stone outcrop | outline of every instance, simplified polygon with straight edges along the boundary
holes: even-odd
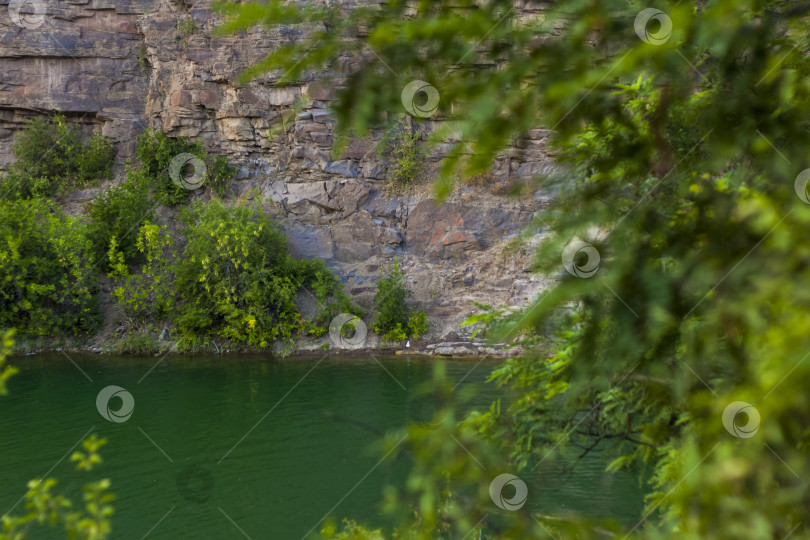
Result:
[[[335,119],[329,109],[336,89],[311,77],[287,87],[278,86],[279,73],[264,75],[248,83],[238,83],[238,76],[281,44],[301,37],[301,28],[252,29],[240,35],[220,36],[213,31],[220,22],[209,1],[135,0],[77,0],[44,4],[43,16],[14,21],[6,0],[0,0],[0,171],[12,160],[13,136],[29,117],[61,111],[90,131],[97,129],[114,140],[120,163],[132,156],[137,135],[147,127],[159,127],[169,135],[200,138],[210,153],[225,156],[240,169],[226,199],[259,199],[285,229],[294,255],[325,258],[345,280],[347,290],[369,305],[380,267],[394,256],[400,256],[414,294],[409,301],[424,308],[435,323],[432,331],[437,337],[458,328],[456,324],[475,311],[473,302],[517,305],[528,301],[545,283],[523,271],[529,263],[526,253],[504,254],[503,247],[531,222],[533,214],[547,201],[538,197],[516,201],[494,195],[483,188],[461,188],[443,206],[435,203],[427,186],[402,197],[387,197],[384,188],[389,162],[378,150],[376,137],[351,140],[338,156],[334,153]],[[498,182],[526,177],[550,167],[544,130],[534,130],[497,161],[490,176]],[[74,193],[72,201],[82,204],[97,194],[96,189]],[[430,131],[434,124],[424,121],[419,128]],[[441,159],[441,150],[430,158]]]
[[[20,0],[0,0],[0,169],[11,160],[12,133],[21,128],[25,118],[58,110],[114,139],[122,159],[131,156],[136,135],[147,126],[159,127],[171,135],[202,138],[209,151],[225,155],[240,166],[242,178],[277,173],[287,181],[330,177],[384,179],[386,170],[385,159],[378,155],[374,138],[351,140],[339,156],[332,153],[335,120],[328,107],[336,91],[313,78],[286,87],[278,86],[279,73],[266,74],[244,85],[237,82],[240,75],[280,45],[302,36],[300,27],[254,28],[240,35],[220,36],[213,31],[222,21],[211,9],[211,0],[190,3],[170,0],[71,0],[63,4],[32,0],[28,4],[42,7],[42,16],[14,22],[11,13]],[[538,129],[516,143],[513,151],[498,162],[492,174],[504,176],[532,174],[548,166],[545,150],[546,133]],[[420,128],[429,131],[433,123],[425,121]]]

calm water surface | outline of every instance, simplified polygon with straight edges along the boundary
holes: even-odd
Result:
[[[422,358],[324,358],[276,360],[268,357],[171,357],[155,366],[156,358],[69,355],[79,368],[63,355],[54,354],[11,359],[22,371],[10,381],[10,395],[0,399],[0,512],[5,513],[24,496],[26,481],[49,474],[59,479],[58,491],[76,492],[89,477],[77,476],[69,459],[72,447],[92,432],[109,440],[101,452],[104,463],[92,472],[92,479],[110,478],[116,495],[113,539],[241,538],[299,540],[327,514],[380,526],[387,525],[378,507],[384,485],[403,484],[411,464],[405,457],[375,467],[379,460],[379,434],[410,422],[409,403],[415,387],[431,378],[434,361]],[[532,478],[523,477],[531,485],[528,505],[544,514],[565,509],[597,517],[612,517],[631,524],[640,516],[641,496],[637,478],[629,474],[605,475],[606,458],[597,453],[587,456],[570,475],[546,470]],[[499,393],[493,386],[483,384],[495,363],[471,361],[446,361],[449,378],[480,388],[474,406],[484,409]],[[123,423],[108,422],[97,412],[96,396],[108,384],[123,387],[133,395],[135,406],[132,416]],[[122,402],[111,400],[113,410]]]

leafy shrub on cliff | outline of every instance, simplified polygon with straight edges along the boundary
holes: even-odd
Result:
[[[226,158],[220,156],[213,158],[208,155],[200,141],[192,141],[185,137],[169,138],[163,132],[156,129],[147,129],[138,136],[135,155],[142,165],[142,170],[148,179],[156,199],[163,204],[173,206],[186,200],[189,195],[189,190],[175,183],[169,173],[169,166],[173,158],[184,153],[191,154],[199,158],[205,163],[206,171],[202,181],[204,186],[211,187],[219,196],[223,195],[228,180],[236,173],[236,169],[229,165]]]
[[[258,204],[226,207],[216,200],[207,205],[196,204],[184,212],[183,219],[187,226],[184,233],[188,241],[176,269],[176,286],[180,301],[177,311],[177,325],[180,336],[204,335],[264,347],[278,340],[288,343],[307,326],[295,303],[306,276],[301,267],[288,253],[286,237],[274,221],[266,217]]]
[[[340,313],[351,313],[362,317],[363,311],[359,307],[352,303],[351,299],[343,290],[341,281],[325,264],[322,259],[303,259],[297,261],[299,276],[302,284],[317,300],[317,312],[313,319],[313,323],[325,332],[331,320]]]
[[[78,219],[63,215],[57,206],[41,199],[0,201],[0,327],[16,327],[21,333],[31,335],[54,335],[62,332],[81,333],[95,329],[99,321],[96,297],[97,281],[91,244],[87,238],[85,225]]]
[[[427,173],[425,165],[425,155],[421,148],[416,143],[421,137],[421,132],[411,133],[399,129],[390,144],[388,150],[389,154],[388,167],[388,183],[385,191],[390,195],[394,195],[406,193],[416,184],[425,180]]]
[[[86,213],[89,219],[88,226],[88,236],[93,246],[95,258],[99,260],[106,260],[111,239],[116,238],[116,249],[122,253],[125,261],[130,264],[142,257],[137,245],[139,228],[142,223],[154,219],[153,203],[149,197],[146,179],[140,172],[131,170],[126,181],[103,192],[88,205]]]
[[[412,336],[416,339],[420,338],[423,335],[429,330],[429,323],[427,315],[421,310],[410,315],[408,321],[408,328],[411,332]]]
[[[51,120],[40,117],[30,120],[25,129],[18,134],[13,149],[16,159],[3,182],[2,196],[13,198],[23,198],[59,195],[71,189],[88,185],[102,178],[110,178],[115,153],[111,141],[98,133],[94,133],[87,142],[82,141],[79,125],[67,121],[63,115],[57,115]]]
[[[223,156],[217,156],[212,159],[209,156],[207,168],[207,176],[206,185],[210,186],[219,196],[224,195],[228,180],[235,176],[238,171],[238,169],[230,165],[227,159]]]
[[[381,270],[376,292],[373,302],[378,312],[374,329],[376,333],[384,334],[393,330],[398,326],[402,329],[407,323],[407,307],[404,301],[408,291],[404,283],[404,275],[400,267],[399,260],[395,259],[391,265]]]
[[[122,280],[120,285],[114,288],[113,295],[122,309],[124,317],[130,325],[139,326],[145,322],[157,322],[167,316],[174,304],[175,292],[172,281],[172,267],[167,253],[173,245],[173,241],[164,228],[146,221],[140,228],[135,238],[135,249],[145,259],[139,273],[130,274],[124,253],[120,249],[115,235],[111,239],[108,252],[109,263],[112,270],[108,276]]]
[[[407,337],[406,329],[411,331],[414,338],[418,338],[426,332],[429,327],[426,315],[421,311],[410,315],[405,299],[410,292],[405,285],[404,274],[401,269],[399,259],[395,259],[391,265],[381,270],[380,278],[377,285],[378,289],[373,301],[378,312],[376,321],[374,325],[374,331],[381,335],[387,341],[400,341]]]

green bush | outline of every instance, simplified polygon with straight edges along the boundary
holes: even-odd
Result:
[[[108,252],[108,258],[111,269],[109,277],[121,279],[122,283],[114,289],[113,294],[123,311],[124,317],[130,325],[139,327],[144,323],[153,323],[159,321],[167,316],[174,304],[175,291],[172,285],[172,267],[167,255],[174,242],[164,228],[146,221],[140,228],[136,236],[135,247],[140,255],[145,259],[139,273],[131,275],[125,261],[124,253],[120,250],[115,235],[111,239]]]
[[[208,175],[206,181],[206,185],[212,188],[214,192],[220,196],[224,195],[228,180],[235,176],[238,171],[238,169],[230,165],[227,159],[223,156],[216,156],[212,161],[209,157],[208,164]]]
[[[427,315],[421,310],[410,315],[408,321],[408,328],[411,332],[413,338],[417,339],[429,331],[429,323]]]
[[[94,253],[96,260],[106,260],[111,239],[116,238],[117,249],[122,252],[126,262],[130,264],[138,260],[140,254],[137,247],[138,231],[141,224],[154,219],[153,204],[149,197],[146,179],[140,172],[131,170],[126,181],[103,192],[89,204],[86,212],[89,219],[88,228],[88,236],[93,246]]]
[[[315,325],[325,331],[333,318],[341,313],[351,313],[362,317],[362,310],[352,303],[350,298],[344,291],[340,280],[325,264],[322,259],[303,259],[298,261],[298,272],[301,282],[316,298],[318,310],[313,319]]]
[[[196,204],[183,213],[187,243],[176,267],[175,287],[178,293],[178,305],[175,311],[177,327],[183,348],[187,343],[204,344],[207,338],[219,338],[264,348],[279,340],[290,346],[294,338],[308,332],[318,335],[322,333],[333,315],[344,311],[356,313],[357,309],[342,290],[340,280],[319,260],[296,260],[288,253],[286,237],[274,221],[265,215],[258,203],[227,208],[216,200],[207,205]],[[295,303],[303,287],[309,288],[318,300],[319,310],[313,321],[306,321]]]
[[[404,275],[400,267],[399,261],[395,258],[392,265],[380,271],[380,278],[377,285],[377,289],[373,302],[377,310],[377,319],[374,326],[375,333],[383,334],[392,331],[399,325],[401,328],[407,325],[407,307],[404,301],[408,291],[404,283]]]
[[[184,137],[172,138],[168,137],[161,131],[154,129],[147,129],[138,136],[135,156],[142,163],[142,170],[148,179],[156,199],[164,205],[172,206],[185,201],[189,195],[189,190],[176,184],[169,175],[169,166],[173,158],[182,153],[189,153],[201,159],[206,164],[206,174],[203,180],[203,185],[210,187],[219,195],[223,195],[228,180],[236,173],[236,169],[229,165],[226,158],[219,156],[213,159],[207,154],[202,144],[198,141],[194,142]]]
[[[400,323],[396,323],[396,325],[391,329],[383,333],[382,334],[382,338],[387,341],[401,341],[407,338],[407,334]]]
[[[178,313],[178,325],[181,333],[199,333],[264,347],[279,339],[288,340],[303,327],[303,321],[295,305],[299,284],[295,275],[295,262],[288,253],[285,237],[274,222],[265,216],[258,205],[227,208],[217,201],[207,205],[197,204],[185,212],[183,218],[187,225],[184,232],[188,241],[177,269],[177,289],[182,301]]]
[[[17,135],[13,150],[16,159],[3,182],[2,194],[10,198],[23,198],[60,195],[71,189],[91,184],[102,178],[110,178],[115,154],[111,141],[95,132],[85,144],[82,139],[79,126],[67,122],[64,116],[58,115],[51,120],[39,117],[29,121],[25,129]]]
[[[381,335],[387,341],[400,341],[407,337],[406,328],[411,331],[413,337],[418,338],[426,332],[429,327],[427,316],[421,311],[410,316],[405,299],[410,292],[405,285],[404,278],[398,259],[394,259],[393,263],[388,267],[381,270],[380,278],[377,285],[378,289],[373,301],[378,312],[376,321],[374,325],[374,331]]]
[[[61,332],[82,333],[95,329],[99,322],[96,294],[97,283],[91,244],[87,238],[85,225],[77,219],[62,215],[58,207],[41,199],[0,201],[0,327],[16,327],[24,335],[54,335]]]
[[[389,145],[389,168],[388,183],[385,191],[390,195],[407,193],[414,185],[423,181],[426,177],[425,157],[424,153],[417,143],[421,136],[421,131],[413,134],[399,131]]]

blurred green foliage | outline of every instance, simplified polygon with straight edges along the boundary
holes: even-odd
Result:
[[[57,115],[52,119],[37,117],[28,121],[26,128],[17,135],[13,149],[16,159],[3,181],[0,192],[4,198],[25,198],[43,196],[47,197],[61,195],[71,189],[86,186],[101,179],[110,179],[115,153],[111,140],[96,132],[84,143],[78,124],[67,122],[63,115]]]
[[[546,127],[559,173],[540,179],[539,188],[557,193],[554,203],[539,218],[551,234],[539,249],[535,270],[559,278],[555,285],[519,314],[507,310],[478,323],[492,340],[524,344],[523,356],[506,361],[493,375],[495,383],[511,388],[515,396],[450,428],[424,434],[411,430],[405,448],[417,457],[414,472],[403,490],[392,494],[386,509],[405,521],[401,534],[410,538],[464,537],[480,523],[479,538],[593,537],[597,532],[623,537],[764,539],[806,536],[810,419],[808,345],[810,254],[806,232],[810,223],[810,201],[801,172],[810,165],[810,57],[806,40],[807,4],[724,0],[651,6],[615,0],[596,2],[567,0],[521,12],[508,0],[397,1],[348,8],[271,2],[223,5],[223,32],[242,31],[258,23],[301,25],[308,38],[292,41],[246,72],[244,78],[279,69],[282,83],[336,75],[338,61],[351,55],[359,68],[338,76],[345,79],[334,109],[342,137],[360,136],[372,129],[392,129],[403,113],[401,91],[411,80],[425,80],[438,90],[441,100],[429,142],[452,144],[436,189],[446,195],[458,175],[486,174],[498,154],[536,127]],[[540,464],[577,458],[597,447],[615,458],[609,469],[649,467],[651,474],[644,513],[633,527],[571,515],[542,516],[524,509],[510,513],[504,524],[478,520],[494,510],[486,488],[493,477],[472,462],[471,454],[493,471],[500,455],[510,456],[504,470],[526,474]],[[736,437],[723,422],[723,411],[735,400],[752,404],[762,422],[751,438]],[[470,504],[444,503],[443,495],[462,486],[473,492]],[[380,534],[349,526],[343,535],[377,539]],[[582,269],[596,252],[599,268],[588,278]]]
[[[8,380],[17,373],[20,370],[14,366],[9,365],[5,365],[7,357],[12,349],[14,341],[15,330],[5,330],[0,337],[0,396],[4,396],[8,394],[7,385]]]

